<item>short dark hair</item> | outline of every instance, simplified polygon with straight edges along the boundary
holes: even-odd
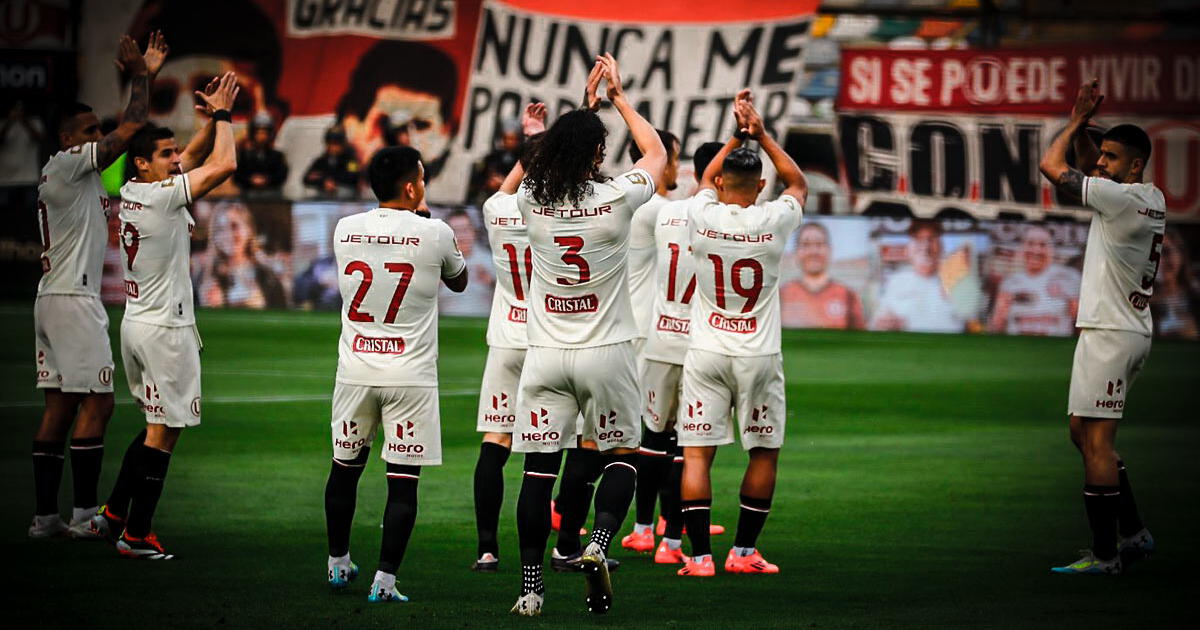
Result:
[[[679,143],[678,138],[672,133],[668,131],[656,128],[656,131],[669,157],[674,146]],[[643,154],[636,142],[630,141],[629,153],[630,161],[635,163],[643,157]]]
[[[379,149],[372,158],[368,170],[368,176],[371,188],[380,203],[395,199],[398,195],[400,182],[414,180],[419,170],[418,165],[421,159],[419,151],[414,148],[406,146],[393,146]]]
[[[697,148],[693,155],[693,160],[694,176],[697,181],[701,180],[705,171],[710,163],[725,145],[719,142],[712,141],[704,143]]]
[[[75,117],[81,114],[93,112],[92,107],[80,102],[68,102],[57,106],[55,114],[53,127],[57,133],[61,133],[65,131],[65,127],[74,120]]]
[[[1138,126],[1131,124],[1121,124],[1113,127],[1103,134],[1102,140],[1111,140],[1121,144],[1133,150],[1134,156],[1142,158],[1144,162],[1149,160],[1151,153],[1152,145],[1148,134]]]
[[[731,177],[740,180],[752,180],[756,181],[761,177],[762,169],[762,160],[756,152],[742,146],[730,152],[726,157],[722,165],[722,176],[727,179]]]
[[[421,42],[384,40],[377,43],[362,55],[350,77],[349,87],[338,105],[337,119],[341,120],[351,113],[363,120],[375,101],[377,89],[387,85],[395,85],[419,92],[431,94],[439,98],[441,115],[448,128],[457,129],[457,121],[454,116],[458,87],[458,68],[446,52],[427,43]]]
[[[147,160],[152,160],[158,141],[173,138],[175,134],[170,128],[160,126],[148,122],[143,128],[136,132],[129,142],[128,147],[128,155],[126,161],[126,178],[130,179],[137,175],[137,168],[134,159],[140,157]]]

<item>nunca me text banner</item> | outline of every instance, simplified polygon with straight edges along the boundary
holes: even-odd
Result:
[[[1200,109],[1200,48],[1193,45],[1150,45],[1117,49],[1097,46],[996,50],[957,50],[923,51],[852,49],[843,50],[838,107],[843,110],[888,110],[978,113],[1062,115],[1069,111],[1079,85],[1094,78],[1099,80],[1106,97],[1103,107],[1106,113],[1146,116],[1195,116]]]

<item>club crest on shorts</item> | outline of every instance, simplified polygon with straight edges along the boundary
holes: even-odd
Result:
[[[113,368],[106,366],[101,369],[98,374],[98,379],[101,384],[106,386],[111,385],[113,376]]]

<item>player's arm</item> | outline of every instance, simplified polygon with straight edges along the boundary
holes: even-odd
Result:
[[[96,145],[95,154],[98,170],[103,170],[113,163],[125,150],[129,141],[148,121],[148,94],[150,84],[165,60],[168,49],[163,34],[159,31],[151,34],[144,56],[139,50],[137,45],[128,35],[122,36],[119,44],[118,57],[115,62],[119,69],[132,75],[129,103],[123,113],[121,123],[111,132],[103,137]]]
[[[546,107],[544,103],[528,103],[524,111],[521,122],[524,135],[526,139],[526,145],[524,150],[529,151],[528,139],[545,131]],[[509,195],[516,193],[524,176],[524,167],[519,159],[502,182],[499,192]]]
[[[754,106],[748,90],[743,90],[747,97],[735,99],[735,111],[740,110],[740,118],[745,124],[745,131],[758,142],[776,169],[777,177],[784,183],[784,189],[781,194],[791,196],[800,202],[801,207],[806,204],[808,189],[806,177],[796,163],[766,130],[762,118]]]
[[[1081,86],[1072,112],[1072,117],[1080,116],[1084,118],[1084,124],[1080,131],[1073,137],[1073,146],[1076,158],[1076,167],[1086,175],[1090,176],[1095,173],[1100,155],[1100,151],[1087,131],[1088,124],[1099,103],[1091,104],[1090,93],[1098,92],[1099,86],[1097,79],[1093,79],[1090,83]],[[1104,96],[1100,96],[1101,101]]]
[[[193,106],[198,116],[206,119],[205,123],[193,136],[181,154],[181,170],[186,173],[203,163],[211,152],[213,147],[215,125],[211,118],[213,111],[207,102]],[[202,92],[196,92],[197,95],[212,95],[220,84],[221,77],[217,76],[210,81]]]
[[[225,74],[213,94],[200,96],[207,106],[212,108],[214,132],[213,148],[204,163],[187,173],[192,199],[199,199],[226,180],[236,169],[236,153],[229,111],[233,104],[239,91],[236,75],[231,72]]]
[[[629,130],[634,142],[642,152],[643,157],[634,164],[634,168],[645,170],[656,184],[661,180],[668,158],[667,152],[655,128],[637,112],[627,99],[622,87],[617,61],[609,52],[597,58],[597,62],[603,65],[604,78],[607,83],[607,96],[622,117]]]
[[[745,138],[749,137],[744,118],[736,103],[751,98],[751,92],[748,88],[744,88],[736,94],[735,101],[734,114],[737,131],[714,157],[701,175],[696,193],[706,189],[716,191],[715,179],[721,172],[725,158],[734,150],[743,146]]]
[[[1068,149],[1077,135],[1086,135],[1087,122],[1095,112],[1104,98],[1098,91],[1097,84],[1094,82],[1081,87],[1068,124],[1054,139],[1044,154],[1039,165],[1041,173],[1062,193],[1076,199],[1082,199],[1083,193],[1084,174],[1079,170],[1070,167],[1066,158]],[[1094,156],[1091,163],[1095,163]]]

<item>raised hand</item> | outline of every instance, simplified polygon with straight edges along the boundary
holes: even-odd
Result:
[[[235,72],[227,72],[221,77],[216,89],[210,95],[199,91],[193,92],[211,111],[230,110],[240,90]]]
[[[581,107],[594,112],[599,110],[601,101],[597,93],[601,81],[604,73],[604,66],[601,61],[597,60],[589,74],[585,89],[585,93]]]
[[[738,104],[744,101],[748,102],[752,102],[752,94],[750,88],[744,88],[736,94],[734,101],[733,113],[738,130],[748,131],[748,123],[745,119],[742,108],[738,108]]]
[[[1098,79],[1092,79],[1091,81],[1082,85],[1079,89],[1076,100],[1073,106],[1071,117],[1073,120],[1082,121],[1090,120],[1095,114],[1104,99],[1104,95],[1099,93],[1099,84]]]
[[[143,58],[147,70],[150,75],[156,75],[161,68],[166,58],[169,51],[169,47],[161,30],[151,33]]]
[[[213,95],[219,86],[220,84],[221,77],[219,76],[213,78],[205,87],[202,93],[205,95]],[[194,109],[202,116],[209,117],[215,111],[208,104],[206,100],[201,104],[194,105]]]
[[[761,116],[749,98],[742,100],[736,100],[734,105],[736,114],[744,124],[744,129],[748,132],[750,136],[757,139],[761,137],[765,131],[765,127]]]
[[[529,137],[545,131],[546,111],[546,107],[544,103],[539,102],[527,104],[521,120],[521,124],[524,136]]]
[[[133,75],[141,75],[147,73],[147,67],[145,61],[140,52],[136,43],[127,35],[123,35],[120,39],[118,45],[118,55],[115,61],[116,66],[123,72]]]
[[[611,101],[624,95],[620,77],[618,64],[615,58],[611,54],[606,52],[605,54],[596,58],[604,65],[604,78],[607,84],[607,98]]]

